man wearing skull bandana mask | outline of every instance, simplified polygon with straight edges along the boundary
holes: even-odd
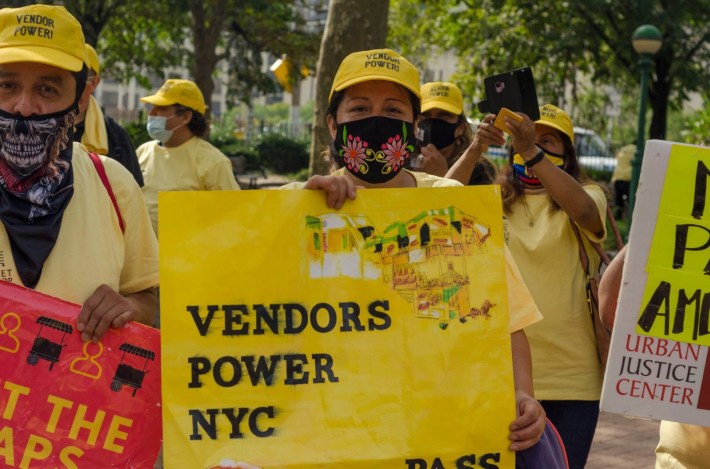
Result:
[[[410,171],[404,167],[414,148],[413,130],[419,121],[420,98],[419,73],[409,61],[392,50],[380,49],[352,53],[343,60],[336,74],[330,96],[327,121],[333,140],[330,147],[331,157],[340,169],[327,176],[313,176],[305,183],[292,183],[282,187],[286,189],[319,189],[324,191],[328,207],[340,209],[347,200],[356,198],[356,188],[400,188],[461,186],[458,182],[423,173]],[[544,412],[534,397],[532,378],[529,372],[530,360],[529,349],[522,328],[537,321],[541,318],[506,249],[506,264],[511,314],[510,325],[516,398],[517,417],[510,427],[511,450],[518,451],[533,447],[540,439],[546,425]]]
[[[79,105],[89,99],[90,89],[85,87],[87,71],[84,61],[84,38],[79,22],[62,7],[45,5],[31,5],[21,8],[0,10],[0,221],[0,250],[8,276],[3,279],[82,305],[76,324],[84,340],[98,341],[109,327],[118,328],[133,320],[152,325],[155,307],[154,288],[158,281],[157,262],[157,242],[153,234],[140,189],[131,176],[121,165],[107,158],[100,157],[118,206],[113,206],[110,196],[85,148],[79,144],[72,144],[72,129]],[[125,231],[121,228],[119,220],[125,221]]]

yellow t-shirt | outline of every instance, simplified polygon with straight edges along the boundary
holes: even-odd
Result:
[[[616,155],[616,165],[612,175],[611,181],[614,182],[617,180],[624,181],[628,181],[631,179],[632,171],[632,163],[636,150],[636,145],[630,144],[632,145],[627,145],[621,148]]]
[[[656,450],[656,469],[707,469],[710,465],[710,427],[704,427],[662,420],[660,428],[660,440]]]
[[[143,191],[155,233],[158,234],[158,193],[164,191],[235,190],[239,190],[229,159],[210,143],[199,137],[194,137],[179,146],[168,148],[160,145],[157,140],[143,144],[136,151],[144,180]]]
[[[121,231],[115,209],[93,163],[80,143],[74,143],[72,161],[74,180],[74,193],[64,213],[60,231],[55,245],[45,263],[36,290],[72,302],[82,304],[102,283],[125,295],[158,285],[158,247],[145,206],[140,188],[131,174],[116,161],[106,157],[100,157],[102,161],[125,224],[125,232]],[[0,252],[2,256],[2,279],[23,285],[16,269],[6,229],[0,223]]]
[[[541,320],[542,316],[536,305],[530,292],[524,282],[512,255],[507,247],[505,247],[506,275],[508,286],[509,312],[509,329],[511,333],[521,330]],[[461,182],[432,175],[427,173],[404,170],[414,177],[417,187],[451,187],[462,186]],[[302,189],[306,182],[293,182],[281,187],[281,189]],[[342,168],[332,174],[341,176],[346,171]]]
[[[523,278],[544,318],[541,322],[525,329],[531,348],[535,394],[538,399],[557,400],[599,400],[603,371],[599,363],[592,320],[586,299],[586,280],[579,257],[578,243],[571,227],[571,222],[567,214],[561,210],[550,212],[547,192],[543,189],[526,191],[524,201],[518,202],[507,216],[508,245],[519,268]],[[598,208],[600,220],[605,221],[606,197],[602,189],[595,185],[591,184],[583,187],[594,200]],[[589,244],[588,239],[597,242],[602,240],[586,230],[580,229],[590,261],[590,268],[593,273],[599,264],[599,256]]]

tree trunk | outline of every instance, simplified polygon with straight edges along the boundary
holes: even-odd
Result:
[[[330,169],[329,161],[320,155],[328,148],[331,138],[326,121],[329,94],[335,74],[342,59],[352,52],[384,47],[387,35],[387,22],[389,6],[389,0],[331,0],[325,29],[321,43],[320,54],[317,67],[316,90],[309,171],[311,175],[328,173]]]
[[[299,77],[293,85],[291,95],[291,100],[289,112],[289,136],[293,138],[299,138],[302,136],[301,129],[300,111],[301,97],[301,78]]]
[[[208,120],[211,113],[211,99],[214,89],[212,74],[216,67],[218,61],[217,54],[217,47],[219,42],[225,16],[224,12],[226,0],[212,0],[208,2],[193,0],[189,0],[188,4],[192,15],[192,28],[195,53],[195,60],[192,75],[195,82],[202,93],[207,107],[206,116]],[[205,138],[209,137],[208,133]]]

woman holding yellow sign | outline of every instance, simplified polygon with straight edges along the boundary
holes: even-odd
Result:
[[[291,184],[288,188],[324,189],[328,207],[338,209],[349,199],[356,198],[356,188],[459,187],[458,182],[427,174],[406,170],[405,164],[414,150],[414,131],[419,121],[421,100],[418,71],[411,63],[394,51],[383,49],[352,53],[343,60],[336,74],[331,91],[327,121],[333,140],[330,149],[331,156],[339,168],[332,175],[311,177],[306,183]],[[517,451],[529,448],[537,443],[545,428],[545,414],[533,394],[529,347],[522,328],[538,321],[540,317],[527,289],[517,274],[517,269],[506,251],[507,275],[510,288],[511,322],[510,326],[513,352],[513,370],[515,385],[517,417],[510,426],[510,450]],[[383,148],[381,159],[365,159],[363,148]]]

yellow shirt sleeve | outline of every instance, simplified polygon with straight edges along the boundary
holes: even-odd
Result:
[[[508,287],[508,293],[510,333],[523,329],[539,321],[543,318],[533,298],[531,293],[525,284],[515,261],[507,246],[505,246],[506,276]]]
[[[588,184],[583,186],[584,189],[593,200],[597,207],[599,215],[599,219],[604,227],[604,232],[601,237],[579,226],[580,229],[589,240],[593,242],[599,243],[603,242],[606,237],[606,216],[607,198],[603,189],[595,184]]]

